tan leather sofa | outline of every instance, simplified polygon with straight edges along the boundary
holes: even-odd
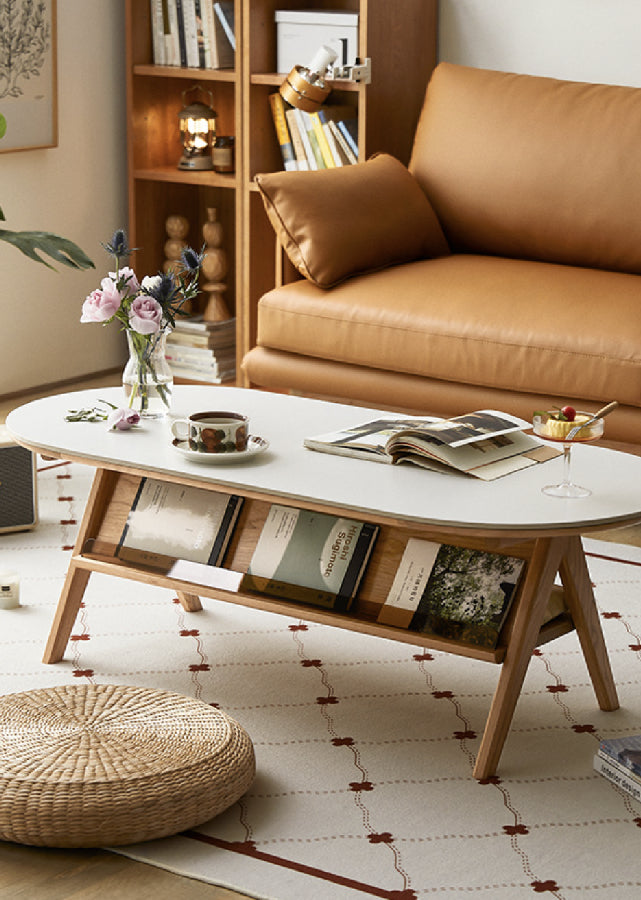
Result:
[[[608,419],[607,436],[612,442],[641,443],[641,89],[570,82],[439,64],[429,83],[408,169],[382,156],[356,166],[310,173],[277,173],[256,177],[269,215],[289,255],[304,278],[269,291],[259,302],[257,346],[245,357],[243,368],[254,385],[411,412],[450,415],[490,406],[529,418],[534,410],[568,402],[590,411],[615,398],[621,405]]]

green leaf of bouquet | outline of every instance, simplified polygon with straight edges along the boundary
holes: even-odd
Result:
[[[25,231],[17,232],[4,229],[0,229],[0,239],[11,244],[32,260],[39,262],[50,268],[55,268],[39,254],[42,253],[59,263],[68,267],[78,269],[87,269],[95,267],[93,261],[76,244],[69,240],[48,232],[38,231]]]

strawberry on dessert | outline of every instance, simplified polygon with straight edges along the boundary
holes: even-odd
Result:
[[[591,418],[590,414],[578,412],[570,404],[566,406],[539,414],[541,418],[541,423],[537,433],[541,436],[557,440],[565,438],[573,428],[586,422]],[[587,428],[577,434],[577,440],[586,440],[591,437],[590,428]]]

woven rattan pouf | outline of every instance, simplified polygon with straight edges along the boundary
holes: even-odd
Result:
[[[90,847],[128,844],[163,837],[201,824],[229,807],[247,790],[255,774],[254,750],[249,736],[232,718],[202,702],[176,693],[136,687],[105,685],[77,685],[35,690],[0,697],[0,839],[31,845],[59,847]]]

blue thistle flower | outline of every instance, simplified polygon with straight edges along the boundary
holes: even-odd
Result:
[[[202,263],[202,256],[188,246],[181,252],[181,259],[185,270],[192,274],[196,274],[200,268]]]
[[[117,229],[114,233],[109,243],[103,245],[107,252],[113,255],[119,259],[125,258],[129,256],[131,251],[129,247],[125,231],[122,229]]]
[[[175,292],[175,283],[172,273],[162,273],[159,282],[149,292],[154,299],[164,307],[172,300]]]

